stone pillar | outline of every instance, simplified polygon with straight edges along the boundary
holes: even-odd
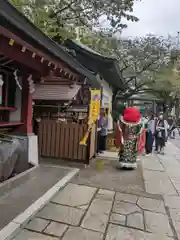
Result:
[[[32,164],[33,165],[37,165],[39,164],[38,151],[38,136],[36,135],[29,135],[28,138],[28,162]]]

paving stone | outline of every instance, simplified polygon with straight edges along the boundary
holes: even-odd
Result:
[[[126,216],[120,214],[112,213],[110,217],[110,222],[116,224],[125,225],[126,217]]]
[[[156,212],[163,213],[165,214],[166,212],[163,201],[155,199],[140,197],[137,203],[137,205],[141,207],[142,209]]]
[[[89,206],[89,204],[85,205],[83,205],[76,207],[83,210],[86,210]]]
[[[92,202],[92,203],[85,216],[81,226],[87,229],[96,230],[94,231],[104,232],[108,221],[110,212],[112,207],[112,201],[99,199],[94,199]]]
[[[38,233],[33,232],[26,230],[22,230],[24,231],[21,231],[19,235],[12,240],[59,240],[59,238],[49,236]]]
[[[115,192],[116,191],[112,191],[104,189],[99,189],[98,194],[105,195],[109,195],[114,196]]]
[[[108,228],[107,234],[105,240],[173,240],[173,239],[160,234],[156,235],[152,233],[149,233],[138,230],[133,229],[129,228],[121,227],[123,226],[114,225],[110,224]]]
[[[146,192],[153,194],[172,195],[177,195],[176,188],[175,190],[174,186],[169,179],[169,178],[166,172],[155,171],[145,170],[144,168],[143,172],[143,176],[144,176]]]
[[[145,223],[145,227],[148,232],[150,232],[158,234],[162,234],[170,236],[174,236],[173,235],[171,228],[169,224],[168,216],[160,213],[156,213],[147,211],[144,211]]]
[[[64,224],[53,222],[51,222],[49,226],[46,228],[44,232],[48,234],[53,235],[59,237],[61,237],[67,229],[68,227],[69,226]]]
[[[136,203],[139,197],[135,195],[122,193],[116,193],[115,200],[118,201],[126,201],[132,203]]]
[[[88,204],[94,195],[96,191],[96,188],[80,185],[72,184],[70,183],[62,190],[56,195],[52,201],[53,202],[64,205],[75,207]]]
[[[115,193],[116,192],[108,190],[100,189],[97,194],[96,197],[97,198],[103,199],[106,200],[113,200]]]
[[[177,222],[173,221],[173,225],[178,236],[178,239],[180,239],[180,222]]]
[[[136,212],[138,213],[133,213],[127,216],[127,226],[139,229],[144,230],[144,224],[143,217],[142,213]]]
[[[44,230],[50,222],[51,221],[49,221],[42,219],[38,218],[34,218],[33,220],[28,223],[26,227],[27,229],[36,231],[40,232]]]
[[[178,209],[169,209],[171,218],[172,218],[172,220],[179,222],[180,222],[180,210]]]
[[[153,155],[147,158],[144,157],[142,160],[142,164],[144,169],[153,170],[160,171],[164,171],[164,169],[159,160],[155,155]]]
[[[180,190],[180,183],[173,183],[175,188],[179,193]]]
[[[145,184],[146,192],[152,194],[169,195],[176,195],[177,193],[175,188],[172,183],[168,180],[164,181],[159,179],[159,180],[152,179],[152,180],[145,181]]]
[[[179,176],[179,171],[180,165],[178,161],[177,164],[173,166],[172,165],[168,165],[166,168],[166,171],[169,177],[172,178],[178,178]]]
[[[180,196],[164,196],[165,204],[167,206],[170,208],[173,208],[180,209]]]
[[[180,176],[176,177],[172,177],[171,180],[173,183],[174,184],[180,184]]]
[[[141,212],[141,209],[135,204],[127,202],[124,202],[116,201],[114,204],[113,208],[113,212],[125,215],[130,214],[134,212]]]
[[[74,239],[81,240],[101,240],[103,239],[103,235],[102,233],[94,232],[93,231],[81,228],[70,227],[62,239],[63,240],[76,240]]]
[[[77,226],[79,223],[84,213],[84,211],[80,209],[70,207],[66,206],[59,205],[57,204],[50,203],[44,207],[37,215],[37,216],[45,219],[52,220],[59,222],[61,222]]]

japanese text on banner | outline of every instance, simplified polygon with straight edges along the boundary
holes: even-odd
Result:
[[[91,99],[89,109],[89,114],[88,129],[85,135],[81,141],[80,140],[80,145],[86,145],[87,140],[94,124],[95,124],[99,116],[100,112],[101,97],[101,93],[100,90],[91,90]]]

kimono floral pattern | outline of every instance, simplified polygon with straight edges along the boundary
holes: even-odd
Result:
[[[125,140],[123,146],[124,147],[120,150],[119,155],[119,161],[122,162],[134,163],[136,162],[137,152],[137,140],[135,139],[131,140]]]
[[[127,163],[136,163],[137,151],[137,134],[139,129],[137,129],[137,125],[136,127],[131,127],[131,130],[130,134],[135,136],[135,138],[131,139],[124,140],[124,143],[121,148],[119,152],[119,162],[122,163],[120,162]]]

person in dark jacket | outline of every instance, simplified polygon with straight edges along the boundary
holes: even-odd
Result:
[[[156,124],[155,130],[156,144],[156,149],[157,153],[161,153],[164,154],[164,150],[166,139],[167,141],[168,131],[168,124],[166,120],[164,118],[162,114],[161,114],[158,119],[157,123]]]
[[[107,149],[107,144],[108,128],[108,119],[105,112],[101,112],[101,115],[99,121],[100,130],[99,133],[99,152],[101,153]]]
[[[146,149],[146,156],[148,156],[152,153],[153,147],[154,138],[155,128],[155,122],[153,114],[150,119],[149,119],[147,123],[146,138],[145,151]]]
[[[168,136],[173,139],[175,138],[175,131],[174,131],[176,128],[176,121],[175,116],[171,116],[168,120],[169,128],[169,132]]]

